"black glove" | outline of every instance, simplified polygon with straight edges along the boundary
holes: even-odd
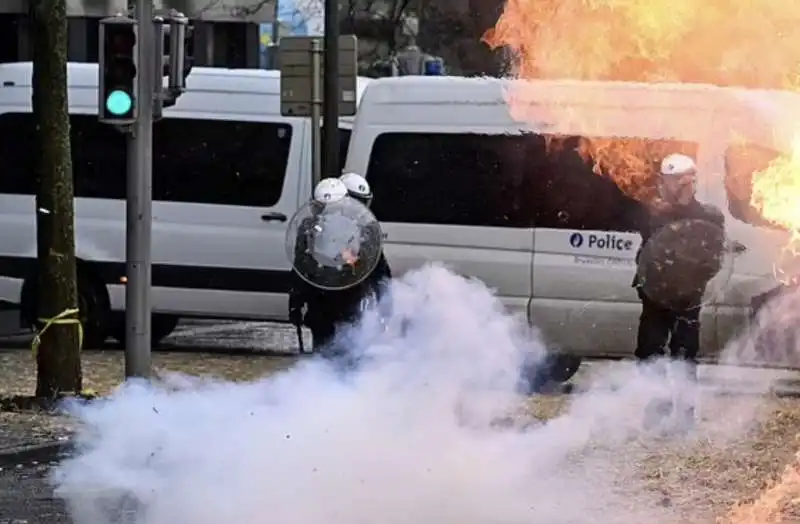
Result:
[[[290,293],[289,306],[289,319],[291,324],[297,327],[302,326],[304,321],[303,308],[304,305],[302,299],[298,296]]]

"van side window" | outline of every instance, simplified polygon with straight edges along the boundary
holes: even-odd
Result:
[[[385,133],[375,139],[366,173],[375,194],[373,209],[380,221],[396,222],[507,227],[605,230],[610,231],[634,231],[637,202],[622,191],[603,169],[595,169],[595,161],[588,152],[585,138],[534,134],[507,135],[424,133]],[[643,187],[654,187],[657,167],[662,157],[672,152],[696,153],[696,145],[669,141],[632,143],[637,139],[611,139],[605,143],[621,143],[640,154],[641,178],[635,182]]]
[[[533,212],[523,199],[525,181],[512,154],[524,144],[523,138],[498,135],[459,134],[387,133],[377,137],[374,143],[366,175],[372,187],[375,197],[373,209],[379,220],[391,222],[518,227],[528,227],[532,225]]]
[[[153,161],[154,197],[164,201],[263,207],[275,206],[281,196],[292,138],[292,129],[290,124],[182,119],[167,118],[157,123],[154,128],[154,146]]]
[[[0,115],[0,175],[0,193],[30,195],[35,193],[36,184],[34,177],[36,144],[31,114],[23,114],[7,113]]]
[[[126,175],[126,136],[112,127],[98,122],[97,117],[88,115],[70,115],[72,164],[75,196],[86,198],[125,199],[127,190]]]
[[[165,119],[154,125],[153,152],[153,200],[265,207],[275,205],[281,196],[292,137],[290,124],[179,119]],[[126,137],[108,125],[100,124],[95,115],[71,115],[72,164],[75,196],[86,198],[124,199],[126,195]],[[2,114],[0,118],[0,162],[5,166],[0,181],[0,193],[31,194],[35,193],[34,166],[34,134],[32,114]]]
[[[744,143],[729,147],[725,153],[725,172],[724,181],[729,211],[735,219],[757,226],[766,227],[779,227],[765,218],[761,213],[751,202],[753,191],[754,175],[768,167],[774,161],[782,157],[780,152],[749,143]]]
[[[125,150],[125,136],[98,122],[96,117],[80,115],[72,115],[70,119],[73,183],[76,196],[91,198],[125,198]],[[36,141],[33,116],[29,113],[0,114],[0,161],[4,167],[3,173],[0,177],[0,192],[14,194],[35,194],[36,186],[35,176]]]

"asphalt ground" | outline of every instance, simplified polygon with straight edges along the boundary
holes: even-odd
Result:
[[[50,463],[29,462],[0,470],[0,524],[66,524],[72,522],[68,515],[63,502],[54,496],[53,490],[48,481],[48,477],[51,467]]]

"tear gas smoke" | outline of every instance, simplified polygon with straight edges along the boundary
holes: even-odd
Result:
[[[575,398],[568,412],[548,422],[497,424],[518,414],[522,399],[516,394],[520,364],[532,353],[543,353],[543,345],[536,331],[504,313],[498,300],[479,282],[463,279],[440,267],[427,267],[393,281],[388,304],[370,312],[347,335],[362,361],[359,368],[343,374],[322,359],[309,359],[282,373],[255,383],[239,384],[174,377],[154,386],[130,381],[105,401],[70,408],[82,422],[77,455],[61,464],[54,476],[58,494],[66,500],[77,524],[103,524],[108,522],[216,524],[220,522],[298,524],[385,522],[403,524],[464,524],[552,522],[593,523],[675,522],[675,516],[642,488],[631,462],[630,442],[649,438],[639,430],[643,404],[665,393],[667,385],[626,372],[598,381],[590,391]],[[388,305],[392,311],[385,330],[378,313]],[[681,390],[693,392],[689,384],[677,384]]]
[[[787,287],[785,288],[776,288],[753,320],[746,333],[730,343],[720,361],[725,363],[800,369],[800,287]]]

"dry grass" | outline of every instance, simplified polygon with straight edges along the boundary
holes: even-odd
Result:
[[[154,352],[153,357],[153,367],[156,373],[167,371],[184,373],[199,376],[213,376],[229,380],[252,380],[289,367],[294,363],[295,358],[254,355],[224,355],[199,352]],[[106,351],[84,351],[83,358],[84,388],[101,395],[108,393],[121,383],[124,377],[124,352],[117,350]],[[21,395],[31,395],[35,388],[36,374],[35,367],[30,351],[22,350],[9,350],[0,353],[0,396]]]
[[[800,431],[800,403],[796,400],[780,400],[774,399],[764,406],[759,421],[752,430],[737,436],[729,441],[721,441],[711,438],[698,440],[690,445],[678,448],[646,449],[641,460],[640,472],[651,490],[661,492],[677,510],[687,518],[703,515],[723,517],[735,503],[752,501],[771,482],[779,476],[797,449],[797,436]]]
[[[229,380],[253,380],[290,367],[297,360],[290,357],[251,355],[241,355],[231,356],[198,352],[158,352],[153,354],[153,367],[156,372],[178,372],[198,376],[212,376]],[[0,449],[44,442],[65,437],[71,430],[70,420],[63,416],[37,412],[0,412]],[[124,352],[117,350],[103,351],[84,351],[83,356],[84,388],[101,395],[109,393],[122,382],[124,375]],[[36,372],[31,351],[23,349],[0,350],[0,397],[20,395],[30,395],[35,391]]]
[[[769,524],[765,522],[741,518],[740,513],[731,513],[736,504],[749,504],[781,477],[800,447],[800,399],[770,398],[762,400],[730,396],[708,399],[700,413],[699,438],[683,441],[673,441],[633,438],[623,448],[615,447],[613,460],[615,472],[635,490],[642,488],[663,506],[670,507],[686,523],[709,523],[724,517],[725,524]],[[570,404],[570,397],[544,397],[530,400],[526,413],[542,419],[549,419],[566,412]],[[720,425],[720,413],[734,412],[740,403],[749,403],[755,420],[749,430],[739,426],[729,435],[724,435],[725,424]],[[796,500],[800,499],[800,484],[781,490],[783,497],[778,513],[791,522],[791,518],[800,513]]]

